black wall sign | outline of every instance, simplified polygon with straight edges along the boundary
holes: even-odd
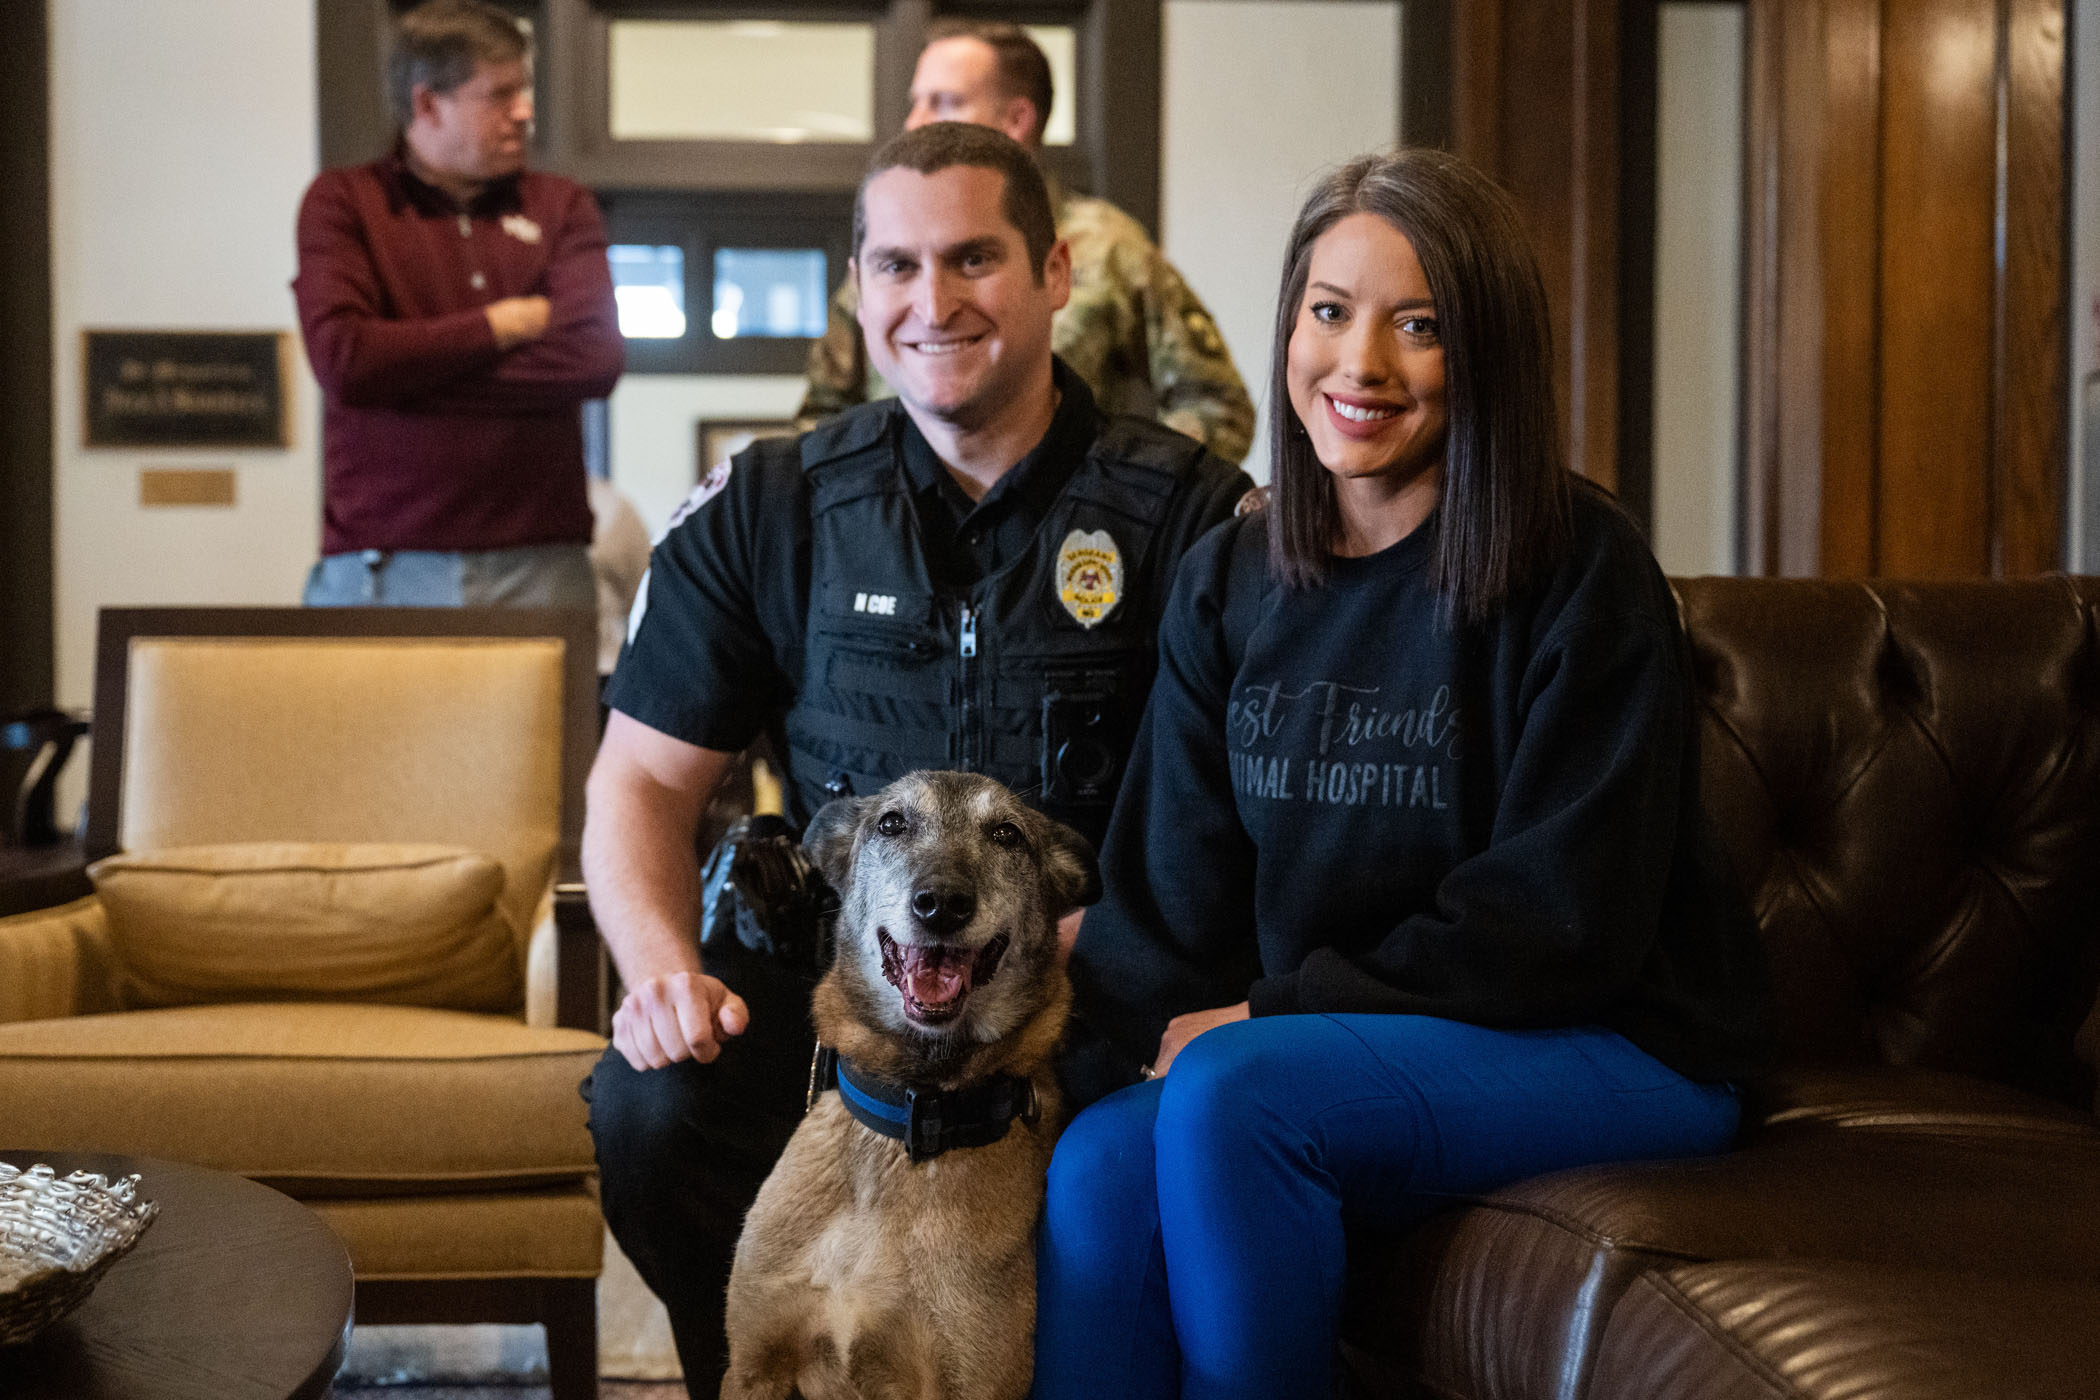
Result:
[[[286,361],[290,337],[284,332],[205,332],[85,330],[84,339],[84,444],[89,447],[282,447],[290,445]]]

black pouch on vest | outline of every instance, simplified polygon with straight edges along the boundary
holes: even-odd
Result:
[[[703,948],[732,942],[805,970],[819,971],[829,962],[831,926],[838,907],[837,897],[794,838],[786,821],[775,814],[737,818],[708,859],[701,872],[700,942]]]

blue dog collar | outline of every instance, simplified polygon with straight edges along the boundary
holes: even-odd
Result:
[[[903,1142],[910,1162],[926,1161],[951,1149],[986,1145],[1004,1138],[1016,1116],[1032,1126],[1040,1110],[1031,1081],[1005,1073],[954,1091],[921,1090],[859,1072],[833,1048],[819,1045],[814,1058],[808,1100],[812,1106],[819,1094],[836,1087],[847,1110],[855,1119],[879,1134]]]

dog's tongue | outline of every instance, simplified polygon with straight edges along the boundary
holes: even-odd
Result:
[[[959,948],[914,946],[903,950],[903,987],[922,1006],[937,1007],[953,1002],[969,990],[971,963],[967,950]]]

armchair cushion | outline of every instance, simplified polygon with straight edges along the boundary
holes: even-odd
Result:
[[[596,1170],[579,1083],[594,1065],[606,1042],[585,1031],[528,1027],[514,1018],[433,1009],[322,1002],[195,1006],[0,1025],[0,1122],[12,1138],[56,1149],[123,1151],[188,1161],[261,1179],[296,1196],[376,1196],[582,1182]]]
[[[125,973],[128,1005],[150,1007],[258,1000],[370,1001],[479,1011],[516,1011],[523,995],[515,931],[498,904],[504,888],[503,866],[487,855],[447,846],[337,843],[240,843],[119,854],[89,867],[108,915],[111,940]]]
[[[0,1023],[113,1011],[119,1009],[118,980],[109,944],[106,917],[99,899],[89,896],[69,903],[0,919]]]

